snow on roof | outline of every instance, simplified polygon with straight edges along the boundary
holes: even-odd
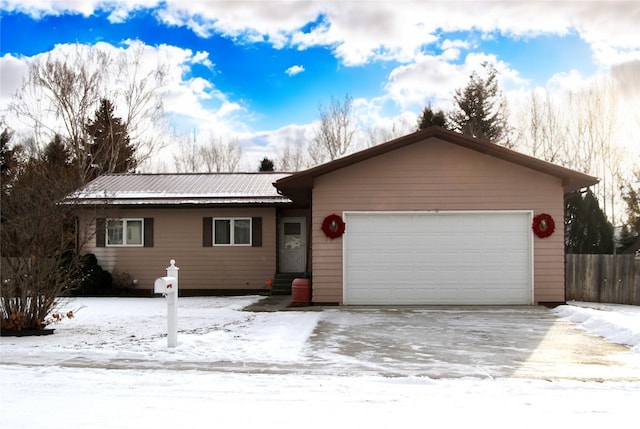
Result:
[[[156,205],[216,204],[254,204],[287,203],[291,200],[279,194],[272,183],[289,175],[288,173],[218,173],[196,174],[131,174],[108,174],[100,176],[67,198],[67,201],[79,204],[102,204],[127,205],[131,204]]]

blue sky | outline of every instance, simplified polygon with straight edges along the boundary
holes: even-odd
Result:
[[[166,104],[175,128],[200,135],[215,133],[240,136],[250,165],[257,156],[275,156],[284,143],[300,144],[300,135],[311,135],[319,104],[350,93],[356,103],[359,123],[363,127],[381,127],[401,123],[412,128],[417,114],[426,104],[449,110],[454,92],[483,61],[493,62],[501,73],[501,85],[508,97],[542,88],[575,87],[597,75],[607,74],[612,66],[640,60],[640,4],[633,2],[430,2],[406,1],[396,2],[356,1],[349,2],[203,1],[106,0],[65,1],[47,0],[0,0],[0,67],[2,83],[0,109],[4,109],[21,78],[20,72],[31,59],[55,51],[54,47],[76,43],[127,49],[133,39],[149,49],[150,57],[166,58],[167,50],[173,53],[167,64],[180,70]]]
[[[192,67],[183,77],[200,77],[214,83],[217,88],[243,104],[253,113],[251,129],[255,131],[276,128],[292,123],[301,124],[315,120],[318,115],[318,103],[329,101],[327,94],[341,97],[348,93],[355,97],[373,97],[380,92],[380,85],[393,62],[377,63],[354,67],[344,67],[332,54],[331,49],[323,47],[313,47],[302,50],[294,48],[275,48],[267,42],[256,43],[238,42],[226,37],[214,34],[206,38],[200,37],[188,28],[162,25],[151,11],[140,11],[123,23],[109,23],[107,12],[100,12],[88,17],[76,14],[66,14],[36,19],[22,12],[4,14],[2,20],[0,54],[29,57],[50,51],[58,44],[74,43],[91,44],[103,42],[122,47],[124,40],[134,39],[153,46],[165,44],[208,53],[215,66],[213,70],[201,65]],[[287,75],[285,70],[297,65],[304,67],[304,71],[294,75]],[[17,33],[28,37],[14,37]]]
[[[256,115],[251,125],[255,131],[284,126],[290,123],[303,123],[313,121],[318,115],[318,103],[328,101],[327,94],[342,98],[347,92],[355,98],[370,98],[382,95],[382,84],[391,69],[402,63],[392,60],[378,61],[356,66],[345,66],[334,56],[330,47],[314,47],[302,50],[295,48],[275,48],[267,42],[256,43],[236,42],[227,37],[214,34],[206,38],[200,37],[187,27],[172,27],[160,23],[151,11],[139,11],[124,23],[110,23],[106,12],[97,12],[95,16],[86,17],[76,14],[66,14],[35,19],[23,13],[7,13],[2,19],[0,54],[11,54],[17,56],[31,56],[52,50],[56,44],[74,43],[91,44],[103,41],[120,47],[123,40],[136,39],[148,45],[166,44],[192,50],[209,52],[209,57],[215,64],[214,71],[202,66],[193,67],[184,77],[201,77],[214,83],[217,88],[245,104]],[[475,45],[466,52],[480,52],[494,55],[515,69],[533,85],[542,85],[557,72],[576,70],[584,75],[592,74],[595,70],[588,44],[575,34],[510,38],[495,32],[486,40],[476,31],[458,32],[438,32],[438,38],[467,41]],[[423,47],[423,52],[442,54],[442,48],[435,43]],[[295,64],[303,66],[305,70],[291,77],[284,72]],[[37,37],[11,37],[16,34],[37,35]],[[462,58],[453,62],[461,63]]]

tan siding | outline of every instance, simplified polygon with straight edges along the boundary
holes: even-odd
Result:
[[[549,213],[556,222],[556,232],[550,237],[543,239],[533,236],[534,250],[534,302],[564,301],[563,214],[563,187],[559,179],[448,143],[439,141],[424,145],[417,143],[317,178],[314,185],[312,215],[313,253],[312,265],[314,302],[342,302],[342,239],[330,240],[320,229],[323,218],[332,213],[341,214],[345,211],[383,211],[532,210],[534,214]]]
[[[154,217],[154,248],[115,248],[111,247],[95,248],[95,238],[91,239],[83,251],[87,253],[95,253],[100,264],[110,272],[115,270],[128,273],[138,281],[138,289],[152,289],[154,280],[165,274],[165,269],[169,264],[170,259],[175,259],[180,271],[180,288],[189,289],[259,289],[264,287],[266,279],[272,278],[276,270],[276,241],[275,208],[183,209],[137,209],[121,210],[117,212],[117,217]],[[262,217],[262,247],[229,246],[203,247],[202,217]]]

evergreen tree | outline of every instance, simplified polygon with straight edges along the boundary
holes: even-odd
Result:
[[[434,112],[430,105],[423,109],[422,113],[418,120],[418,130],[422,130],[429,127],[434,126],[446,127],[446,120],[444,112],[441,110]]]
[[[78,170],[74,168],[71,160],[72,156],[67,146],[60,135],[56,134],[53,139],[44,149],[39,160],[31,159],[30,165],[40,169],[53,181],[57,183],[57,188],[62,194],[56,198],[62,198],[67,194],[77,189],[82,184],[78,175]]]
[[[600,207],[597,199],[590,189],[583,195],[577,191],[570,194],[565,197],[565,249],[566,253],[580,254],[606,254],[613,253],[614,248],[613,231],[613,227]]]
[[[623,198],[627,206],[627,223],[622,226],[618,242],[620,251],[623,251],[636,242],[640,236],[640,169],[633,172],[635,180],[628,183],[626,189],[623,193]]]
[[[4,129],[0,136],[0,184],[2,187],[2,193],[4,194],[8,192],[15,177],[17,176],[18,162],[16,158],[16,149],[9,146],[13,133],[8,129]]]
[[[274,162],[268,158],[266,156],[261,162],[259,167],[259,171],[261,172],[265,172],[274,171]]]
[[[625,251],[631,246],[638,240],[640,236],[636,233],[630,229],[629,225],[624,224],[621,229],[617,240],[618,244],[617,247],[617,254]]]
[[[507,113],[506,102],[498,85],[497,76],[497,71],[494,66],[485,62],[482,65],[488,75],[484,79],[475,71],[471,76],[467,85],[463,90],[457,89],[454,98],[457,107],[449,116],[449,122],[452,130],[481,139],[509,147],[513,145],[509,138],[510,129],[507,122]]]
[[[640,234],[640,168],[636,171],[634,171],[635,181],[635,188],[633,183],[628,183],[626,191],[623,196],[623,198],[627,205],[628,225],[630,233]]]
[[[137,166],[134,147],[130,142],[126,127],[119,118],[114,117],[114,107],[108,99],[102,99],[99,108],[95,113],[95,120],[87,122],[86,129],[88,134],[92,139],[88,146],[88,153],[91,170],[88,176],[88,181],[104,173],[118,173],[133,172]]]
[[[70,156],[69,152],[66,147],[60,135],[56,134],[53,139],[44,149],[42,157],[45,164],[49,167],[63,167],[69,165]]]

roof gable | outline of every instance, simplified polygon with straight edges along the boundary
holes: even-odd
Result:
[[[477,139],[439,127],[431,127],[376,146],[375,146],[289,176],[279,179],[275,184],[282,194],[291,197],[295,200],[302,199],[308,200],[315,178],[395,150],[417,143],[429,144],[429,139],[437,139],[472,150],[561,179],[565,194],[597,183],[598,179],[594,177],[544,161],[506,148],[489,142]]]
[[[78,204],[143,205],[201,205],[272,204],[291,203],[290,199],[279,194],[273,184],[276,180],[286,177],[289,173],[220,173],[198,174],[134,174],[106,174],[97,178],[67,198],[67,201]]]

